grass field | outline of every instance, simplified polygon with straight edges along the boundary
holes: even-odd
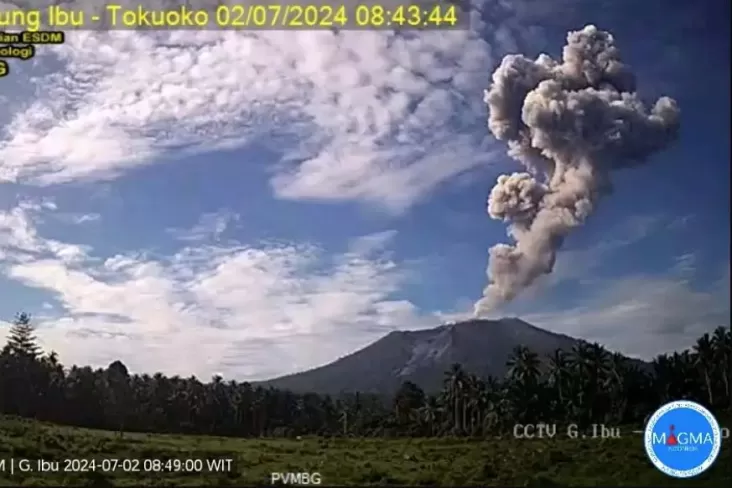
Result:
[[[321,438],[287,439],[238,439],[196,436],[135,434],[126,433],[121,439],[118,433],[52,425],[21,419],[0,417],[0,461],[0,486],[85,485],[103,486],[148,485],[214,485],[269,484],[271,472],[318,472],[324,485],[348,484],[570,486],[719,486],[729,486],[732,479],[732,450],[727,439],[716,465],[699,478],[683,481],[668,478],[651,466],[644,454],[641,435],[621,431],[619,439],[570,439],[558,432],[554,439],[536,440],[504,439],[476,440],[454,439],[404,439],[396,440]],[[190,461],[188,467],[207,469],[205,459],[232,458],[231,469],[220,473],[187,473],[141,472],[145,469],[156,469],[149,459],[191,460],[202,459],[201,467]],[[115,473],[102,472],[103,467],[97,465],[96,472],[63,472],[67,459],[98,460],[104,459],[135,460],[125,465],[141,471],[125,473],[119,463]],[[34,460],[58,461],[58,472],[20,472],[21,459]],[[22,464],[27,468],[37,469],[36,461]]]

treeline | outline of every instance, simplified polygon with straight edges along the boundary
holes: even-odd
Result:
[[[509,362],[506,378],[480,378],[455,365],[445,374],[443,391],[428,395],[416,385],[406,381],[392,399],[372,395],[352,394],[334,397],[312,393],[300,394],[214,378],[206,384],[194,377],[187,378],[130,374],[119,360],[104,369],[73,366],[66,370],[53,352],[44,354],[36,341],[28,314],[18,314],[0,356],[0,413],[72,425],[113,430],[250,437],[310,435],[399,436],[485,435],[509,431],[515,423],[556,422],[622,424],[642,421],[651,412],[667,401],[682,399],[696,400],[718,412],[732,408],[730,389],[732,342],[731,330],[721,327],[699,338],[691,350],[657,357],[647,369],[644,364],[607,351],[600,344],[580,343],[570,352],[557,351],[543,360],[525,347],[516,347]]]

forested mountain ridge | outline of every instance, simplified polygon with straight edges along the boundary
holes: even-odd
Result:
[[[293,392],[214,378],[205,384],[196,378],[167,377],[161,374],[130,374],[119,360],[102,369],[75,366],[64,368],[54,353],[43,353],[35,342],[29,316],[20,313],[0,354],[0,413],[80,426],[126,431],[208,434],[242,437],[308,435],[401,436],[476,435],[501,434],[517,423],[556,422],[622,424],[640,422],[660,405],[670,400],[691,399],[706,405],[716,413],[728,411],[732,405],[730,390],[732,338],[729,328],[720,328],[699,338],[691,349],[655,358],[650,372],[619,354],[609,352],[600,345],[578,342],[568,351],[556,350],[548,355],[544,368],[539,354],[524,346],[516,346],[506,362],[507,372],[502,378],[468,373],[460,364],[453,364],[443,375],[441,391],[428,395],[412,381],[403,382],[393,399],[358,392],[337,396]]]

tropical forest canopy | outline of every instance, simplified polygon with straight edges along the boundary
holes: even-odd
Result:
[[[29,315],[18,314],[0,356],[0,413],[71,425],[123,431],[199,434],[243,437],[313,435],[390,436],[476,436],[509,432],[515,424],[543,422],[616,425],[641,422],[662,403],[682,398],[697,401],[718,412],[732,408],[730,389],[732,338],[730,329],[721,327],[699,338],[691,349],[657,357],[648,368],[596,343],[579,343],[570,351],[558,351],[544,359],[522,345],[514,348],[506,378],[478,377],[456,364],[444,374],[444,386],[439,394],[426,394],[418,385],[406,381],[392,398],[354,393],[334,397],[315,393],[301,394],[213,377],[211,381],[156,374],[130,374],[123,363],[115,360],[105,370],[76,365],[65,369],[54,352],[43,352],[37,342]]]

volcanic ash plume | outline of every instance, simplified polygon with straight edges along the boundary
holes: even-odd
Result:
[[[521,55],[507,55],[493,74],[491,88],[484,93],[489,109],[488,127],[497,139],[507,141],[509,155],[521,163],[527,171],[500,176],[488,199],[488,212],[491,217],[509,223],[508,233],[515,241],[515,245],[499,244],[490,249],[488,270],[489,283],[475,307],[475,315],[481,315],[510,300],[539,277],[552,271],[558,249],[571,230],[582,224],[592,212],[601,196],[610,193],[609,173],[613,170],[642,164],[652,154],[664,148],[678,136],[679,111],[675,101],[667,97],[660,98],[649,112],[636,94],[634,76],[621,61],[612,35],[590,25],[579,31],[569,33],[561,64],[544,54],[533,61]]]

